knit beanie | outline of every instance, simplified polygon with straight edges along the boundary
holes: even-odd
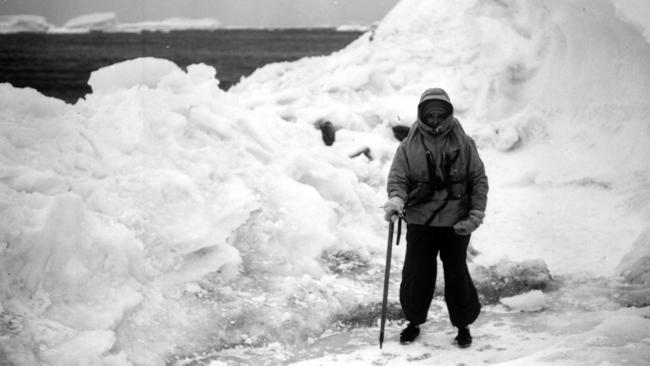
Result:
[[[448,116],[451,112],[449,103],[445,101],[436,99],[426,101],[420,105],[420,116],[422,117],[430,113],[439,115],[444,116]]]

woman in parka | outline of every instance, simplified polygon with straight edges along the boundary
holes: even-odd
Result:
[[[389,174],[387,188],[389,198],[384,207],[386,220],[394,219],[394,215],[403,215],[407,225],[407,246],[400,290],[400,302],[405,316],[409,323],[399,336],[402,343],[412,342],[420,333],[419,325],[425,322],[435,288],[438,252],[443,265],[445,288],[444,294],[451,322],[459,330],[455,340],[460,347],[468,347],[472,341],[468,326],[476,320],[481,308],[476,290],[467,268],[466,255],[471,233],[482,223],[487,201],[488,184],[483,165],[474,142],[464,131],[455,116],[453,106],[446,92],[438,87],[424,91],[418,105],[418,118],[396,151]]]

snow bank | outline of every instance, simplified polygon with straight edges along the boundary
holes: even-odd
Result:
[[[233,88],[233,93],[251,95],[250,106],[264,105],[289,121],[312,123],[320,118],[330,120],[337,126],[363,131],[395,124],[410,124],[414,119],[417,99],[422,91],[433,85],[445,87],[451,96],[460,120],[483,148],[492,146],[504,151],[544,143],[536,153],[538,173],[554,180],[582,179],[586,176],[607,181],[620,180],[623,175],[646,171],[638,157],[647,155],[645,120],[648,110],[644,97],[650,89],[650,51],[643,37],[630,25],[611,15],[615,13],[613,6],[605,0],[593,2],[577,1],[561,3],[459,1],[452,5],[442,1],[405,0],[399,3],[378,26],[372,39],[368,33],[345,50],[324,58],[304,59],[290,65],[270,65],[262,68]],[[611,55],[616,55],[616,63],[610,62]]]
[[[31,15],[0,15],[0,33],[12,33],[29,32],[40,33],[45,32],[52,28],[53,26],[47,22],[45,18],[41,16]]]
[[[4,350],[10,359],[23,363],[32,339],[49,346],[33,356],[58,365],[73,357],[66,350],[84,350],[82,359],[90,363],[127,359],[138,364],[160,364],[174,344],[182,344],[189,328],[206,343],[214,329],[222,329],[220,345],[268,341],[268,333],[279,334],[289,320],[314,333],[328,320],[330,312],[356,301],[343,286],[325,276],[331,272],[320,256],[328,247],[350,247],[367,257],[383,243],[374,233],[381,227],[379,181],[372,186],[359,180],[364,165],[327,150],[312,127],[291,125],[260,110],[250,110],[219,88],[213,67],[192,64],[185,72],[169,61],[146,58],[116,64],[92,73],[89,82],[94,92],[73,106],[43,96],[30,89],[16,89],[5,83],[0,87],[0,105],[4,111],[0,147],[2,153],[0,238],[2,253],[0,302],[7,315],[22,329]],[[265,318],[264,326],[248,322],[241,327],[224,328],[222,323],[239,316],[243,319]],[[165,328],[165,339],[145,338],[155,324],[154,334]],[[243,303],[260,304],[279,304],[264,312]],[[233,284],[236,296],[213,284]],[[254,288],[275,287],[262,297]],[[42,334],[43,323],[54,330]],[[317,318],[310,311],[321,308]]]

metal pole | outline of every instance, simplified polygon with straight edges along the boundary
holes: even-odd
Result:
[[[392,251],[392,246],[394,226],[394,222],[393,218],[395,218],[398,216],[393,216],[389,224],[386,261],[384,281],[383,296],[381,315],[380,333],[379,340],[380,350],[383,344],[384,338],[384,334],[386,319],[388,292],[390,272],[391,261]]]

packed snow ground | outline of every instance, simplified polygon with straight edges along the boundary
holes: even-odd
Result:
[[[117,64],[94,72],[88,81],[94,91],[73,105],[3,83],[0,90],[0,359],[19,365],[301,364],[495,364],[644,365],[650,360],[650,193],[649,144],[650,47],[643,34],[648,28],[619,1],[460,1],[402,0],[378,26],[345,49],[331,55],[265,66],[226,93],[218,88],[218,70],[197,64],[182,70],[167,60],[144,58]],[[435,299],[420,341],[406,348],[396,343],[402,324],[396,302],[404,245],[394,249],[390,317],[384,350],[377,349],[377,307],[380,300],[387,229],[382,217],[385,179],[396,144],[390,127],[413,122],[419,93],[435,85],[448,90],[464,128],[476,138],[491,184],[486,222],[473,236],[472,272],[485,302],[483,314],[472,328],[476,340],[469,350],[456,349],[441,297]],[[313,124],[325,118],[339,128],[335,145],[326,148]],[[368,146],[372,159],[347,155]]]

